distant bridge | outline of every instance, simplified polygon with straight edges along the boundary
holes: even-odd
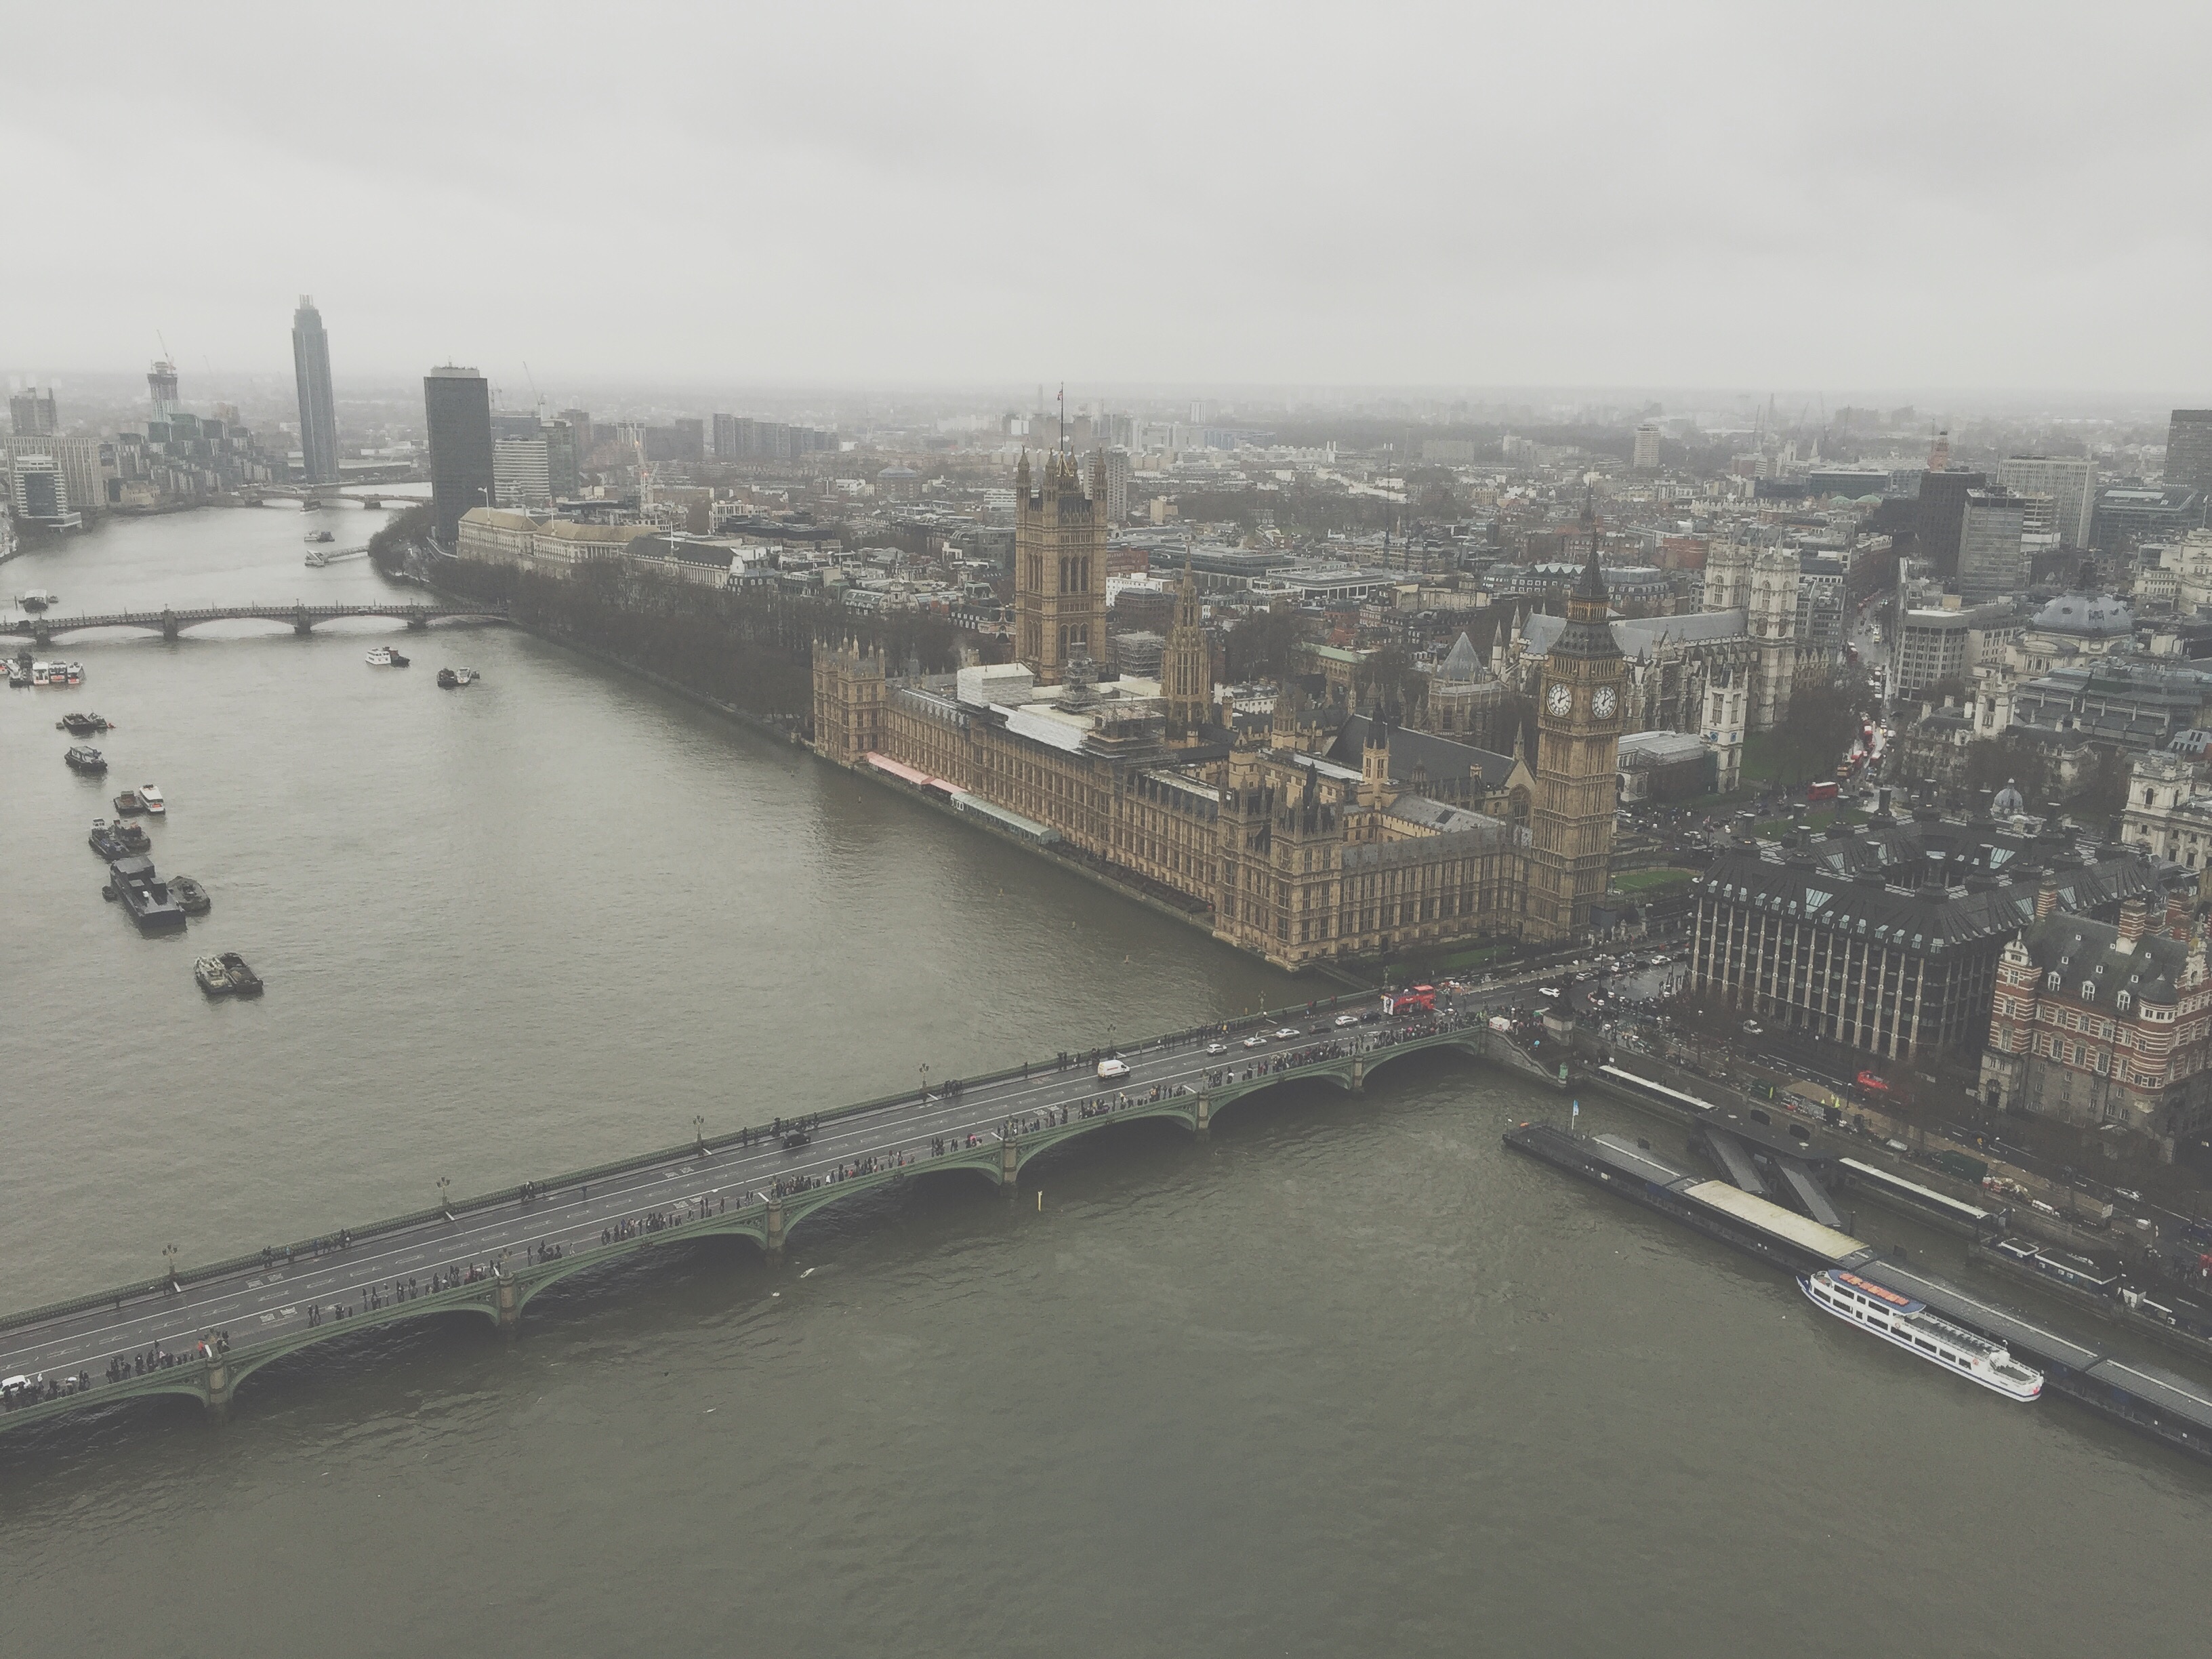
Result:
[[[0,623],[0,635],[27,637],[44,648],[58,635],[94,629],[125,628],[160,633],[165,640],[176,641],[185,630],[212,621],[263,620],[287,624],[303,636],[324,622],[357,617],[376,617],[403,621],[410,630],[423,631],[434,622],[460,621],[504,623],[510,619],[504,605],[430,605],[414,602],[362,605],[240,605],[118,612],[63,618],[39,616]]]

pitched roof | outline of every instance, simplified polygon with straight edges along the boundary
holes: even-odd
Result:
[[[1416,765],[1423,767],[1432,779],[1468,777],[1471,769],[1479,768],[1485,789],[1501,789],[1513,769],[1513,758],[1435,734],[1418,732],[1394,724],[1389,729],[1392,774],[1399,777],[1408,777]],[[1329,760],[1354,768],[1360,766],[1370,723],[1368,716],[1354,714],[1347,719],[1327,753]]]
[[[1609,623],[1614,640],[1623,655],[1632,659],[1649,659],[1662,644],[1689,643],[1745,637],[1747,631],[1745,612],[1733,610],[1637,619],[1615,618]],[[1528,616],[1523,626],[1523,648],[1525,654],[1545,655],[1567,624],[1563,617],[1539,613]]]
[[[2060,972],[2062,991],[2077,994],[2081,983],[2094,984],[2100,996],[2124,990],[2146,1001],[2171,1002],[2175,999],[2174,983],[2184,976],[2188,956],[2188,945],[2167,934],[2147,932],[2129,952],[2120,950],[2117,925],[2081,916],[2055,914],[2026,932],[2022,941],[2039,972]]]
[[[1910,820],[1808,837],[1796,845],[1731,844],[1719,850],[1693,889],[1727,902],[1838,927],[1865,927],[1870,939],[1916,953],[2013,933],[2033,922],[2037,890],[2046,876],[2056,887],[2059,908],[2070,916],[2115,905],[2123,898],[2159,891],[2158,867],[2129,849],[2105,846],[2086,854],[2060,837],[2020,836],[1986,822]]]
[[[1442,664],[1437,677],[1443,681],[1454,683],[1476,682],[1486,678],[1480,656],[1466,632],[1462,631]]]

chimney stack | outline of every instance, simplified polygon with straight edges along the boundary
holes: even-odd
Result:
[[[2118,941],[2123,951],[2131,953],[2148,929],[2148,907],[2146,897],[2136,896],[2125,900],[2120,908],[2118,924]]]
[[[2166,894],[2163,927],[2169,936],[2179,939],[2186,939],[2191,933],[2194,907],[2192,896],[2178,886]]]
[[[2035,902],[2035,917],[2039,921],[2052,914],[2057,907],[2057,888],[2055,879],[2046,875],[2038,887]]]

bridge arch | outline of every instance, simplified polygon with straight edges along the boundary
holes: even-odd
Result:
[[[345,1319],[329,1321],[289,1338],[246,1352],[233,1360],[228,1368],[228,1389],[234,1395],[241,1382],[274,1363],[337,1338],[374,1328],[385,1328],[454,1314],[483,1316],[496,1328],[499,1310],[488,1301],[471,1297],[463,1299],[424,1298]],[[447,1293],[459,1297],[462,1291],[478,1293],[489,1288],[489,1280]],[[204,1388],[195,1391],[195,1396],[205,1400]]]
[[[877,1171],[792,1194],[781,1200],[783,1210],[782,1236],[787,1243],[794,1228],[836,1205],[860,1199],[870,1194],[895,1190],[910,1180],[967,1173],[980,1176],[995,1188],[1004,1184],[1000,1172],[1001,1144],[994,1140],[987,1148],[963,1149],[961,1153],[923,1159],[900,1168]]]
[[[713,1237],[726,1237],[749,1240],[765,1255],[769,1249],[765,1222],[720,1216],[657,1232],[646,1233],[617,1245],[595,1248],[574,1258],[559,1258],[550,1263],[525,1268],[516,1275],[516,1312],[520,1312],[541,1292],[586,1272],[631,1261],[645,1251]],[[489,1310],[496,1321],[496,1309]]]
[[[1243,1082],[1230,1084],[1212,1091],[1208,1121],[1218,1120],[1225,1110],[1259,1096],[1292,1084],[1328,1083],[1348,1093],[1358,1086],[1352,1070],[1352,1057],[1316,1066],[1279,1073],[1271,1073]]]
[[[1075,1117],[1066,1123],[1018,1135],[1015,1145],[1017,1171],[1025,1168],[1036,1158],[1091,1135],[1113,1128],[1152,1121],[1168,1121],[1194,1133],[1197,1131],[1198,1095],[1173,1096],[1158,1102],[1150,1102],[1087,1118]]]
[[[1416,1042],[1395,1045],[1363,1055],[1365,1076],[1370,1077],[1383,1066],[1417,1054],[1434,1053],[1445,1048],[1455,1048],[1480,1059],[1485,1054],[1480,1039],[1469,1034],[1455,1032],[1429,1042]]]

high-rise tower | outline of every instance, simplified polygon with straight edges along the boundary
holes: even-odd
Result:
[[[473,507],[491,506],[495,478],[488,383],[475,368],[447,365],[434,368],[425,379],[426,421],[430,453],[435,537],[450,547],[457,537],[459,518]]]
[[[1042,684],[1062,680],[1066,663],[1081,657],[1100,664],[1106,659],[1106,485],[1103,457],[1093,456],[1091,492],[1085,493],[1081,465],[1073,454],[1056,450],[1042,458],[1033,489],[1030,459],[1024,454],[1018,469],[1015,568],[1017,655]]]
[[[13,435],[22,437],[52,435],[59,431],[56,394],[51,385],[42,392],[34,384],[10,395],[9,408]]]
[[[2179,487],[2202,492],[2212,490],[2212,409],[2178,410],[2172,410],[2166,454],[2164,482],[2168,488]]]
[[[1609,627],[1607,594],[1595,550],[1569,601],[1566,623],[1546,655],[1537,712],[1540,738],[1528,845],[1524,936],[1534,939],[1569,939],[1587,928],[1589,906],[1607,887],[1618,791],[1617,763],[1626,665]]]
[[[319,314],[310,295],[301,295],[295,313],[292,333],[300,422],[302,477],[309,484],[334,483],[340,480],[335,410],[327,337]]]
[[[165,359],[154,362],[147,377],[153,416],[156,420],[166,420],[181,410],[179,377],[173,363]]]

